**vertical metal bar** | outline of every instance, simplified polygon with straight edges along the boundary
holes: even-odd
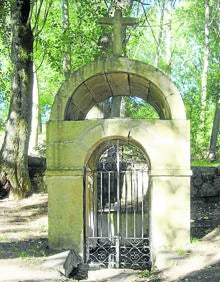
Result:
[[[92,217],[93,215],[93,225],[92,227],[93,237],[95,237],[95,231],[96,229],[96,234],[98,234],[98,229],[96,228],[98,228],[97,224],[98,225],[96,220],[97,216],[97,197],[96,193],[97,189],[97,185],[95,185],[95,178],[96,180],[96,184],[97,182],[97,174],[94,173],[96,172],[93,172],[92,177],[93,177],[92,188],[92,197],[93,213]]]
[[[100,194],[100,237],[102,237],[103,220],[102,215],[103,217],[103,208],[102,210],[103,202],[103,197],[102,199],[103,195],[103,189],[102,191],[103,185],[103,172],[101,172],[101,176],[100,180],[101,184],[100,185],[100,191],[101,189]]]
[[[133,204],[133,171],[131,168],[130,175],[130,188],[131,192],[130,190],[131,195],[129,196],[131,196],[130,201],[130,224],[132,224],[132,220]],[[131,232],[130,233],[131,235],[132,230],[130,226],[130,228]]]
[[[88,219],[87,202],[86,200],[87,196],[86,192],[87,194],[88,189],[86,189],[87,187],[87,178],[86,167],[84,167],[83,176],[83,218],[84,224],[83,231],[84,235],[83,254],[84,263],[86,263],[87,259],[87,244],[88,244],[87,240],[88,240],[86,235],[88,226]]]
[[[112,234],[111,235],[112,231],[111,233],[110,219],[111,213],[110,215],[111,210],[111,206],[110,195],[110,186],[111,182],[110,180],[111,176],[111,172],[108,172],[108,234],[109,238],[110,238]]]
[[[120,171],[119,171],[120,169],[119,164],[120,166],[119,153],[119,140],[117,140],[116,150],[117,162],[117,235],[119,235],[120,231],[120,213],[119,209],[120,197],[120,180],[119,182],[120,176]]]
[[[144,171],[142,168],[142,197],[141,195],[142,199],[142,208],[141,212],[142,214],[141,219],[142,223],[141,221],[142,229],[142,239],[144,236]]]
[[[126,239],[128,236],[128,197],[127,199],[128,195],[128,190],[127,175],[127,171],[125,171],[125,208],[126,216],[125,214],[126,220]]]
[[[116,233],[117,231],[116,246],[116,268],[119,268],[120,262],[120,247],[119,243],[120,229],[120,208],[119,210],[120,204],[120,171],[120,167],[119,150],[119,140],[117,140],[116,147],[116,152],[117,170],[117,176],[116,174],[117,180],[117,217],[117,228]]]
[[[136,210],[138,214],[138,202],[139,188],[139,181],[140,183],[139,178],[139,172],[141,171],[137,170],[136,175],[137,175],[136,178]]]
[[[134,185],[134,191],[133,196],[134,206],[134,210],[133,208],[134,212],[134,221],[133,223],[134,227],[134,231],[133,235],[134,233],[134,238],[136,238],[136,198],[135,200],[136,192],[136,181],[135,181],[137,177],[137,173],[135,170]]]
[[[116,258],[115,256],[116,262],[116,268],[119,268],[120,266],[120,239],[118,235],[115,239],[115,243],[116,253]]]

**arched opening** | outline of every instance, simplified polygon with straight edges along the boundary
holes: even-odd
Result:
[[[118,114],[117,117],[125,118],[146,119],[151,120],[160,119],[160,117],[154,107],[153,107],[147,102],[143,99],[138,97],[128,96],[118,96],[119,100],[114,103],[112,97],[108,98],[102,102],[99,103],[93,106],[87,114],[85,119],[102,119],[115,117],[115,112],[119,113]],[[114,111],[114,106],[115,106],[119,108]]]
[[[111,97],[126,96],[141,98],[154,108],[161,120],[182,119],[186,119],[184,105],[179,92],[170,79],[160,71],[152,66],[138,61],[130,60],[125,57],[118,58],[112,57],[108,57],[93,62],[88,65],[84,66],[70,76],[63,84],[56,95],[52,109],[50,119],[51,121],[59,120],[72,121],[84,120],[92,107],[105,100]]]
[[[91,109],[95,106],[101,105],[104,101],[108,101],[113,100],[118,97],[135,97],[141,99],[151,106],[156,112],[160,119],[170,119],[171,117],[170,109],[169,104],[166,98],[163,94],[161,90],[152,82],[145,78],[138,75],[126,72],[112,72],[108,73],[100,74],[91,77],[78,86],[72,94],[68,101],[65,111],[65,120],[84,120]],[[106,107],[103,111],[106,112]]]
[[[105,267],[127,268],[140,269],[150,269],[149,222],[149,177],[148,173],[150,164],[148,158],[141,148],[125,140],[119,139],[108,139],[97,146],[90,158],[85,169],[84,194],[84,218],[85,259],[88,264],[98,264]]]

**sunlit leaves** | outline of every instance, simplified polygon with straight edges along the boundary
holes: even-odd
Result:
[[[124,97],[125,111],[125,116],[137,119],[149,119],[147,120],[155,119],[159,119],[159,117],[157,113],[147,102],[142,99],[135,97]]]

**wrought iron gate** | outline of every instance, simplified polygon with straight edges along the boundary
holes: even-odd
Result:
[[[148,235],[148,167],[147,162],[142,153],[135,147],[130,145],[120,144],[120,140],[115,140],[115,142],[110,144],[101,155],[97,162],[95,170],[85,170],[84,193],[85,228],[84,232],[85,242],[85,259],[88,264],[98,264],[104,267],[126,268],[139,269],[150,269],[150,251]]]

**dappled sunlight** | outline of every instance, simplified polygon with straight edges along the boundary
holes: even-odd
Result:
[[[19,201],[17,200],[1,200],[0,203],[0,243],[17,241],[26,240],[30,238],[41,237],[47,237],[48,222],[47,217],[47,195],[43,194],[39,194],[36,198],[33,194],[33,196],[27,198]]]
[[[192,244],[186,248],[187,250],[184,255],[179,254],[179,257],[182,257],[180,261],[178,257],[173,257],[170,259],[171,267],[162,272],[162,277],[166,279],[166,281],[175,281],[178,277],[178,281],[182,281],[180,279],[186,278],[194,274],[202,273],[206,269],[213,267],[211,266],[220,262],[220,255],[219,251],[220,245],[220,240],[217,242],[213,244],[211,241],[207,242],[202,241],[196,244]],[[216,279],[217,280],[208,280],[211,281],[220,281]],[[184,248],[183,251],[184,254]]]

